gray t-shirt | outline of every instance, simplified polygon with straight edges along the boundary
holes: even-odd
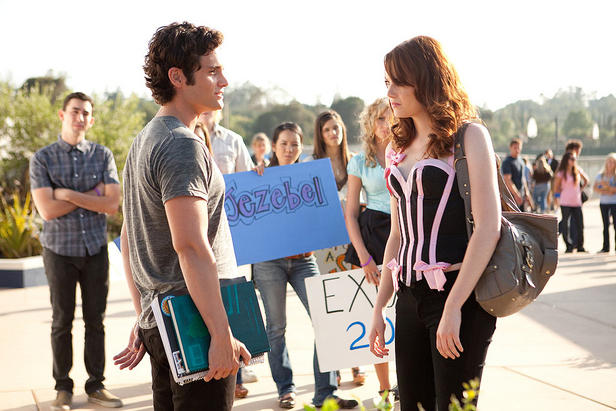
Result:
[[[225,186],[223,177],[202,140],[176,118],[168,116],[153,118],[133,141],[124,170],[124,220],[126,224],[131,268],[134,281],[141,295],[142,314],[139,320],[140,327],[147,329],[157,326],[150,307],[153,299],[159,294],[171,291],[186,291],[185,281],[181,271],[178,256],[173,247],[169,225],[164,205],[167,200],[182,196],[198,197],[207,201],[208,217],[208,238],[214,254],[219,278],[237,277],[237,266],[229,227],[224,207]]]

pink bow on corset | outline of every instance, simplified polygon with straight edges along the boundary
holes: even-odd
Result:
[[[396,153],[396,152],[392,150],[386,153],[386,157],[395,165],[396,165],[402,161],[406,156],[406,154],[402,153]]]
[[[391,270],[392,282],[393,282],[394,292],[397,292],[399,288],[398,279],[399,274],[401,267],[400,267],[395,259],[393,259],[385,266]]]
[[[421,280],[423,274],[426,279],[430,288],[440,291],[444,291],[443,286],[446,281],[446,277],[443,271],[448,268],[451,264],[443,262],[438,262],[434,264],[428,264],[421,260],[415,262],[414,269],[417,273],[417,279]]]

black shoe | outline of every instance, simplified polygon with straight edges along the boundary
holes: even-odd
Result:
[[[572,247],[571,249],[567,248],[569,249],[566,249],[565,253],[572,253],[573,251]]]
[[[353,409],[357,407],[358,406],[358,402],[356,400],[352,399],[348,399],[336,398],[337,404],[340,409]]]
[[[587,251],[582,247],[580,248],[578,248],[577,251],[579,253],[587,253]]]
[[[392,395],[393,393],[394,399],[395,401],[399,401],[400,398],[399,393],[399,389],[397,384],[391,389]]]
[[[606,249],[605,248],[601,249],[601,250],[596,253],[598,254],[605,253],[609,253],[609,249]]]
[[[285,409],[290,409],[294,408],[295,404],[295,394],[296,393],[293,392],[285,394],[283,396],[279,398],[279,407]]]

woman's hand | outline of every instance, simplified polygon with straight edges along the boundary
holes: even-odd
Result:
[[[139,326],[136,322],[134,326],[131,330],[127,346],[124,350],[113,357],[114,364],[119,366],[121,370],[127,367],[131,370],[139,364],[145,354],[145,347],[138,335]]]
[[[362,267],[364,272],[365,277],[368,283],[378,286],[380,282],[380,272],[376,264],[373,259],[370,259],[369,263],[365,266]]]
[[[263,175],[265,166],[264,163],[260,163],[251,170],[254,171],[260,176],[262,176]]]
[[[385,331],[386,325],[384,317],[384,313],[379,309],[375,308],[373,319],[369,335],[370,350],[376,357],[382,358],[388,355],[389,351],[385,344]]]
[[[453,359],[458,358],[463,351],[463,348],[459,338],[460,327],[461,323],[461,309],[444,309],[436,334],[436,348],[443,357]]]

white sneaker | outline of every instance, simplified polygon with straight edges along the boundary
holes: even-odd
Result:
[[[242,370],[242,379],[243,383],[251,383],[259,381],[255,373],[252,369],[251,367],[243,367]]]

